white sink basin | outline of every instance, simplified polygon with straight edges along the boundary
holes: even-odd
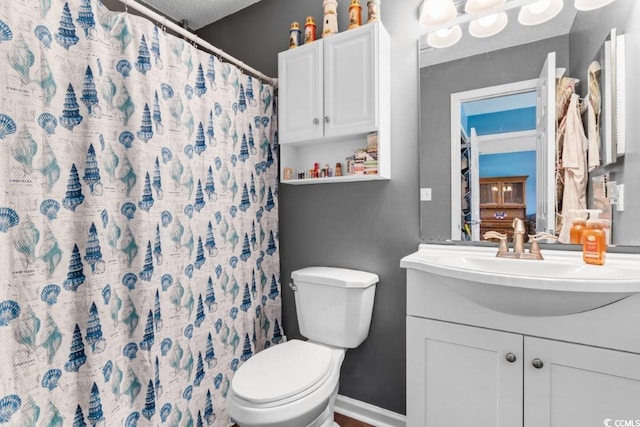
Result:
[[[486,247],[422,244],[417,252],[402,259],[401,266],[425,272],[467,299],[488,308],[505,313],[524,316],[553,316],[573,314],[591,310],[610,304],[640,292],[640,254],[607,254],[605,266],[586,265],[582,260],[582,253],[578,251],[542,250],[545,260],[532,260],[496,258],[497,247]]]

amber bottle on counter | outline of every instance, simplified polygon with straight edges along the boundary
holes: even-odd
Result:
[[[604,265],[606,254],[606,248],[607,248],[605,231],[603,229],[601,219],[591,219],[587,221],[585,229],[582,236],[583,248],[583,259],[585,263],[597,265]]]
[[[570,244],[582,244],[582,239],[584,230],[586,227],[586,220],[581,218],[577,218],[573,220],[573,224],[570,230]]]

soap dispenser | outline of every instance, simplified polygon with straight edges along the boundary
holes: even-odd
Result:
[[[583,233],[586,227],[587,218],[594,215],[596,219],[602,211],[598,209],[581,209],[579,210],[571,210],[569,211],[573,217],[572,224],[569,234],[570,236],[570,244],[582,244]]]
[[[599,217],[598,213],[594,212],[586,223],[586,228],[585,228],[582,236],[583,248],[583,259],[585,263],[596,265],[604,265],[607,245],[605,232],[602,225],[602,221]]]

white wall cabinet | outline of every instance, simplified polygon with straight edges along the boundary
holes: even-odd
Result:
[[[640,326],[640,295],[629,297],[619,302],[590,311],[564,316],[517,316],[492,310],[470,301],[427,273],[409,268],[407,274],[407,427],[450,427],[466,425],[508,427],[554,427],[604,425],[605,420],[632,420],[630,425],[640,425],[640,343],[637,338]]]
[[[390,43],[388,34],[380,22],[375,22],[282,52],[278,56],[279,91],[278,100],[278,131],[281,155],[281,182],[293,184],[390,178]],[[345,158],[353,154],[355,149],[367,147],[367,135],[371,133],[378,133],[378,174],[306,179],[284,180],[284,168],[292,168],[294,172],[298,169],[309,170],[315,163],[328,164],[333,169],[338,161],[345,167]]]

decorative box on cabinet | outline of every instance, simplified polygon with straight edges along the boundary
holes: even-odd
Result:
[[[604,420],[640,420],[640,343],[637,339],[640,322],[640,296],[636,295],[598,309],[573,315],[536,317],[511,315],[488,309],[468,300],[428,274],[410,267],[407,271],[407,427],[479,426],[512,427],[552,427],[605,425]]]
[[[281,182],[295,184],[380,179],[390,179],[390,38],[380,21],[349,30],[282,52],[278,56],[279,91],[278,104]],[[345,159],[356,151],[367,147],[367,134],[376,133],[378,141],[378,174],[347,175]],[[322,168],[325,164],[334,169],[337,162],[342,163],[343,177],[297,179],[296,170],[309,170],[318,162]],[[285,179],[284,168],[290,168],[293,172],[292,179]]]

